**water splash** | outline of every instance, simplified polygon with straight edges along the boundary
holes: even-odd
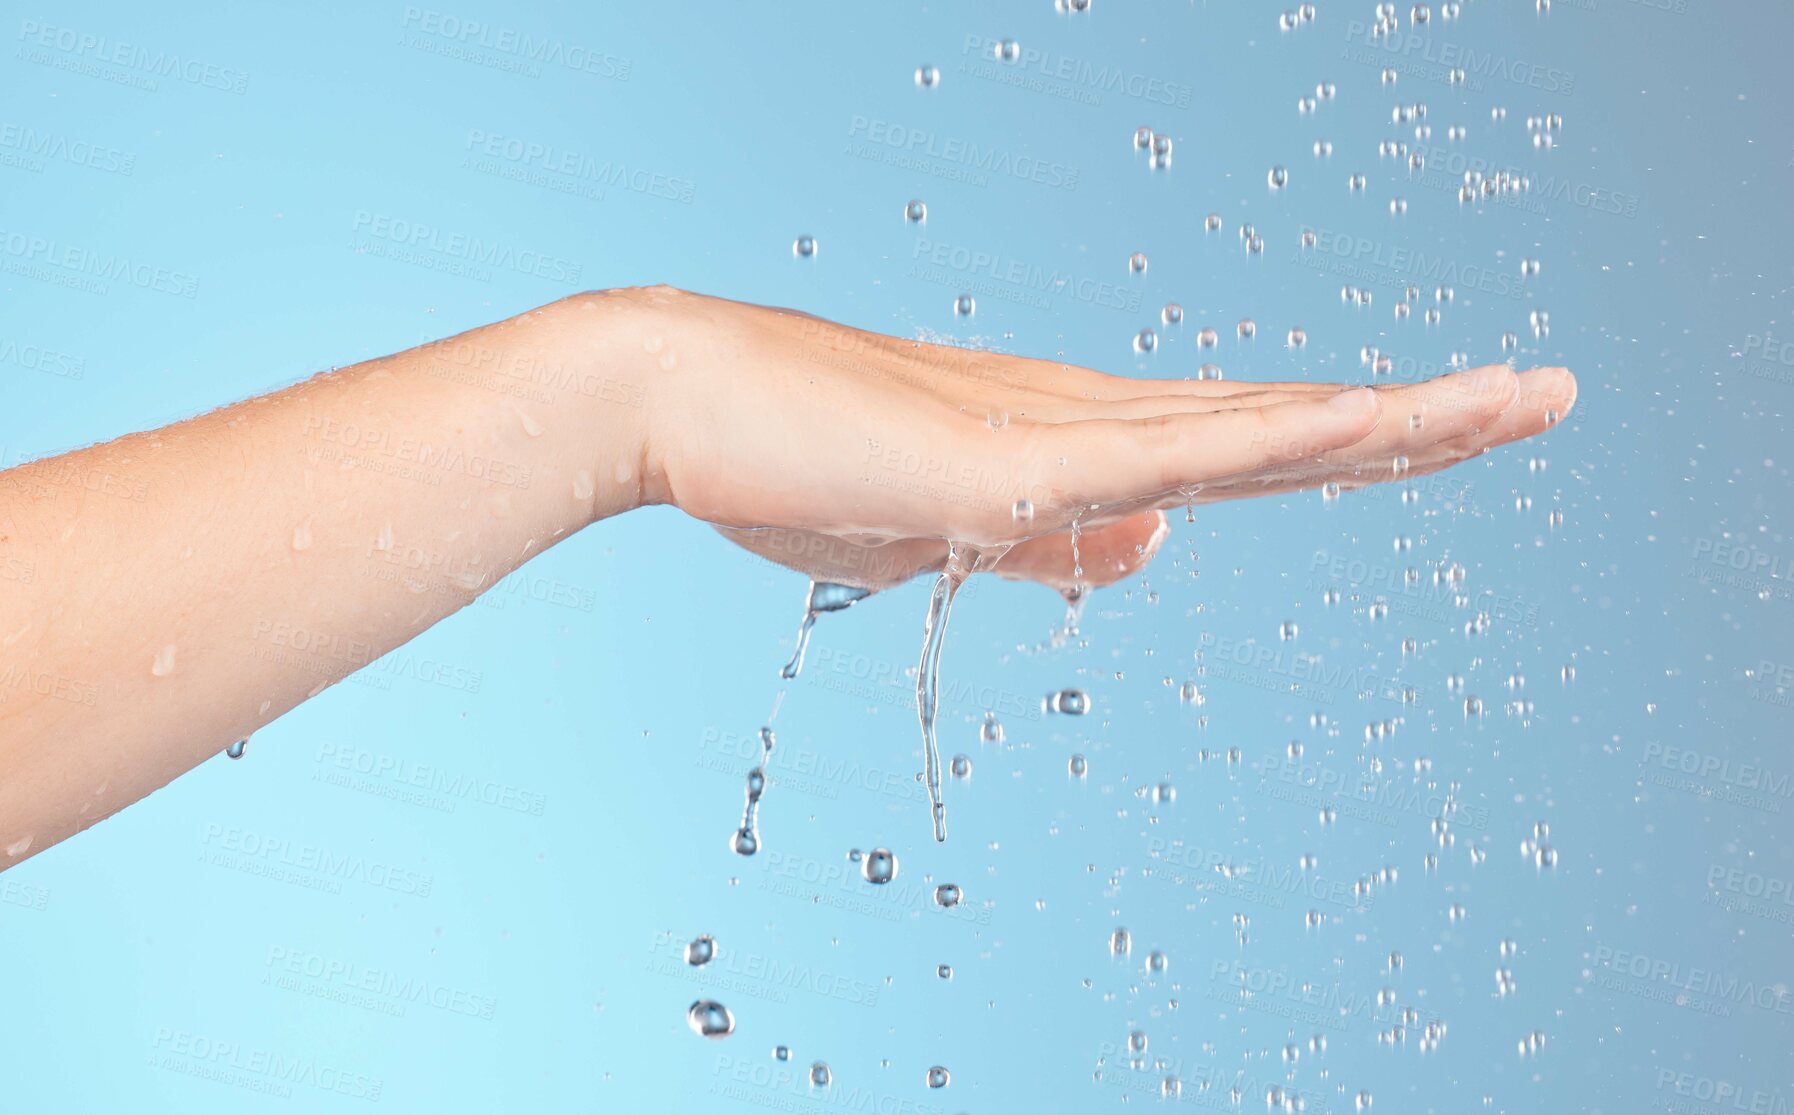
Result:
[[[806,597],[805,614],[796,638],[792,657],[780,672],[781,679],[790,680],[797,678],[802,668],[812,630],[820,614],[844,610],[871,595],[872,590],[823,581],[812,581]]]

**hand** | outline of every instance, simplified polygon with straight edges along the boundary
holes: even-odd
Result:
[[[1166,535],[1165,508],[1338,484],[1343,489],[1429,473],[1551,426],[1575,404],[1576,380],[1562,367],[1516,373],[1494,364],[1416,384],[1355,388],[1350,385],[1130,379],[1061,363],[901,340],[796,313],[655,288],[625,294],[643,320],[644,346],[665,352],[655,389],[662,397],[647,438],[649,499],[673,503],[752,551],[820,580],[880,590],[945,565],[950,541],[981,557],[980,568],[1066,590],[1114,582],[1148,562]]]

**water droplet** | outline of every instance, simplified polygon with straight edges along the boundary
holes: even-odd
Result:
[[[1279,636],[1284,641],[1290,641],[1296,639],[1299,632],[1298,625],[1293,621],[1285,621],[1280,625]]]
[[[1112,955],[1119,956],[1126,956],[1130,954],[1132,942],[1129,930],[1124,927],[1118,927],[1111,933],[1110,948]]]
[[[1287,347],[1294,348],[1300,348],[1305,346],[1307,339],[1305,330],[1300,327],[1290,328],[1287,338]]]
[[[811,1067],[808,1077],[813,1088],[825,1088],[829,1086],[832,1080],[832,1075],[828,1065],[824,1062],[818,1060]]]
[[[914,75],[915,84],[922,88],[933,88],[938,86],[941,77],[941,73],[937,66],[925,64],[917,68]]]
[[[975,313],[976,305],[974,297],[969,294],[961,294],[954,300],[954,312],[960,316],[971,316]]]
[[[1134,336],[1133,347],[1136,353],[1147,354],[1153,352],[1157,345],[1157,336],[1154,330],[1150,328],[1143,328]]]
[[[1141,150],[1150,149],[1154,140],[1154,133],[1151,128],[1143,126],[1136,129],[1133,142],[1136,149]]]
[[[735,1030],[735,1019],[726,1007],[714,1000],[699,1000],[692,1003],[688,1011],[688,1023],[694,1032],[706,1038],[719,1039],[729,1036]]]
[[[816,240],[808,235],[800,235],[793,241],[793,255],[799,258],[809,258],[816,255],[818,248]]]
[[[244,738],[231,743],[227,748],[226,753],[228,757],[234,760],[240,759],[244,756],[249,738]]]
[[[1080,779],[1086,777],[1088,768],[1087,761],[1082,754],[1073,754],[1068,761],[1068,771],[1071,776]]]
[[[1209,213],[1205,219],[1204,226],[1206,231],[1211,233],[1219,230],[1222,226],[1222,219],[1218,213]]]
[[[939,1065],[930,1067],[927,1071],[925,1079],[928,1087],[932,1089],[945,1088],[950,1082],[950,1073],[948,1069]]]
[[[914,223],[926,221],[927,216],[927,207],[924,201],[917,199],[913,199],[905,205],[904,214],[907,221]]]
[[[934,901],[943,908],[953,908],[960,903],[962,896],[961,888],[955,884],[946,883],[936,886],[934,893]]]
[[[1281,189],[1287,184],[1288,172],[1286,168],[1280,165],[1271,167],[1267,175],[1267,181],[1271,189]]]
[[[951,759],[949,769],[953,777],[960,779],[966,779],[972,776],[973,768],[972,760],[964,754],[958,754]]]
[[[1128,264],[1130,272],[1137,274],[1144,273],[1148,267],[1148,256],[1143,252],[1134,252],[1129,256]]]
[[[861,860],[861,872],[867,882],[877,885],[887,884],[892,881],[898,870],[898,859],[890,850],[880,847],[867,852]]]
[[[1168,326],[1180,325],[1183,320],[1184,311],[1180,304],[1174,303],[1167,303],[1161,311],[1161,321]]]
[[[1082,716],[1088,711],[1088,697],[1083,691],[1075,689],[1063,689],[1049,696],[1046,703],[1048,711],[1067,715]]]
[[[1014,39],[1002,39],[993,47],[993,54],[996,59],[1007,62],[1014,62],[1020,57],[1019,41]]]
[[[694,967],[701,967],[709,963],[716,956],[717,948],[714,938],[708,934],[703,934],[688,942],[683,953],[687,964]]]
[[[948,964],[942,963],[937,966],[936,972],[938,978],[945,980],[950,980],[953,975],[953,968]]]
[[[175,667],[177,649],[176,645],[171,643],[164,646],[157,651],[152,660],[151,672],[154,677],[165,677],[171,674]]]
[[[1237,338],[1241,340],[1254,340],[1256,335],[1256,325],[1252,319],[1246,318],[1239,321],[1236,327]]]

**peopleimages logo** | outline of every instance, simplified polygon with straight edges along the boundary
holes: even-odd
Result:
[[[17,38],[23,44],[18,56],[32,62],[155,91],[157,78],[170,78],[190,84],[242,95],[247,89],[248,75],[233,68],[211,64],[163,50],[154,50],[105,36],[46,24],[35,19],[22,20]],[[116,67],[116,71],[94,71],[89,68],[95,64]]]
[[[581,273],[579,264],[550,255],[456,232],[447,232],[432,225],[357,209],[351,227],[356,233],[394,244],[413,253],[427,253],[455,266],[441,268],[452,271],[483,267],[508,270],[566,284],[577,284]]]
[[[196,296],[198,279],[194,276],[113,254],[30,234],[0,230],[0,269],[101,295],[108,293],[107,282],[120,282],[145,290],[191,299]]]
[[[1503,192],[1493,202],[1543,213],[1548,203],[1567,203],[1590,211],[1630,218],[1636,217],[1642,202],[1639,195],[1555,174],[1535,174],[1448,146],[1422,145],[1412,149],[1424,157],[1426,169],[1424,183],[1430,188],[1455,191],[1472,179],[1479,181],[1505,177],[1522,185],[1519,190]]]
[[[470,20],[429,8],[409,6],[404,11],[402,27],[419,35],[409,45],[419,49],[533,77],[539,76],[542,64],[621,81],[630,79],[632,60],[556,38],[538,36],[476,20]]]
[[[1756,1115],[1788,1115],[1794,1111],[1794,1100],[1786,1092],[1746,1088],[1728,1081],[1689,1072],[1659,1067],[1656,1076],[1656,1086],[1659,1091],[1670,1091],[1687,1101],[1712,1105],[1713,1112],[1728,1111]],[[1695,1111],[1693,1106],[1679,1106],[1673,1110]]]
[[[1524,282],[1512,269],[1494,269],[1460,261],[1425,251],[1325,229],[1316,229],[1314,246],[1297,249],[1297,262],[1322,263],[1330,259],[1350,264],[1360,281],[1379,281],[1396,287],[1414,281],[1425,284],[1468,288],[1497,297],[1515,297],[1522,293]]]
[[[968,33],[963,41],[961,72],[992,81],[1024,87],[1089,104],[1100,104],[1102,94],[1111,93],[1155,104],[1187,109],[1193,100],[1194,86],[1152,77],[1143,73],[1089,62],[1031,47],[1019,47],[1014,58],[991,62],[978,61],[995,57],[1002,41]]]
[[[1468,82],[1472,78],[1510,83],[1540,92],[1567,95],[1573,94],[1576,79],[1573,73],[1519,59],[1513,59],[1461,44],[1444,42],[1413,33],[1377,31],[1373,25],[1359,20],[1350,20],[1347,24],[1349,41],[1393,58],[1429,63],[1450,72],[1461,72],[1460,81]]]
[[[929,173],[937,178],[966,179],[979,186],[985,183],[974,176],[980,174],[1013,178],[1067,191],[1076,188],[1080,172],[1076,167],[936,133],[877,118],[856,115],[851,118],[848,138],[903,156],[899,159],[887,158],[883,160],[906,169]],[[948,174],[930,167],[925,159],[959,168],[965,173]]]
[[[1747,335],[1744,345],[1737,355],[1743,360],[1746,371],[1755,378],[1769,379],[1781,382],[1794,382],[1794,345],[1775,337],[1772,332]]]
[[[962,286],[982,282],[987,285],[973,289],[991,290],[992,286],[1012,288],[1038,297],[1042,309],[1050,297],[1068,294],[1077,302],[1135,313],[1139,312],[1142,297],[1139,290],[1007,257],[989,250],[970,248],[919,237],[911,249],[915,276],[937,282],[953,281]]]

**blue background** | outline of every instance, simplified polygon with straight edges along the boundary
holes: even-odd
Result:
[[[660,281],[870,327],[1141,374],[1368,380],[1359,349],[1378,344],[1408,380],[1468,357],[1573,366],[1582,398],[1562,428],[1434,479],[1323,503],[1316,494],[1201,509],[1142,577],[1096,594],[1074,639],[1051,643],[1063,607],[1044,589],[974,581],[958,605],[945,656],[944,748],[975,763],[947,787],[951,840],[930,842],[910,689],[927,588],[916,583],[822,620],[805,674],[781,687],[805,584],[666,509],[610,520],[540,556],[475,606],[258,733],[240,764],[220,757],[120,815],[0,876],[0,1111],[407,1111],[1094,1111],[1155,1102],[1172,1074],[1186,1104],[1254,1110],[1276,1086],[1314,1111],[1493,1111],[1787,1110],[1794,1104],[1793,887],[1788,405],[1794,389],[1787,206],[1794,166],[1784,75],[1794,13],[1701,0],[1470,3],[1374,41],[1372,3],[1332,4],[1288,34],[1265,4],[1008,4],[186,5],[179,13],[85,1],[15,10],[0,81],[0,463],[7,465],[161,423],[590,288]],[[379,217],[554,258],[553,278],[398,247],[368,231]],[[755,859],[728,851],[756,733],[775,706],[779,741]],[[1460,206],[1466,167],[1529,174],[1530,192]],[[684,1013],[699,996],[728,1003],[739,1027],[719,1043],[692,1034]],[[41,258],[68,248],[131,263],[130,277],[96,282]],[[867,886],[846,853],[885,845],[901,860],[891,886]],[[1147,358],[1129,344],[1174,299],[1188,315]],[[1155,172],[1131,143],[1140,125],[1174,138],[1174,164]],[[1044,693],[1087,689],[1089,716],[1043,716]],[[682,943],[707,931],[722,955],[703,972],[684,967]],[[1376,154],[1384,138],[1430,152],[1423,173]],[[1557,864],[1540,870],[1521,846],[1544,821]],[[1553,148],[1534,147],[1527,117],[1561,114]],[[1434,327],[1419,318],[1441,284],[1455,289]],[[965,888],[952,913],[929,901],[938,881]],[[1427,140],[1390,108],[1424,102]],[[1004,743],[979,742],[986,710],[1004,721]],[[1340,303],[1344,283],[1375,291],[1367,309]],[[1422,289],[1408,321],[1392,313],[1407,283]],[[1016,63],[988,58],[998,37],[1020,40]],[[812,1060],[833,1067],[827,1091],[803,1082]],[[1108,953],[1116,925],[1134,934],[1131,958]],[[1240,222],[1265,238],[1261,256],[1241,251]],[[1337,95],[1298,112],[1318,81]]]

